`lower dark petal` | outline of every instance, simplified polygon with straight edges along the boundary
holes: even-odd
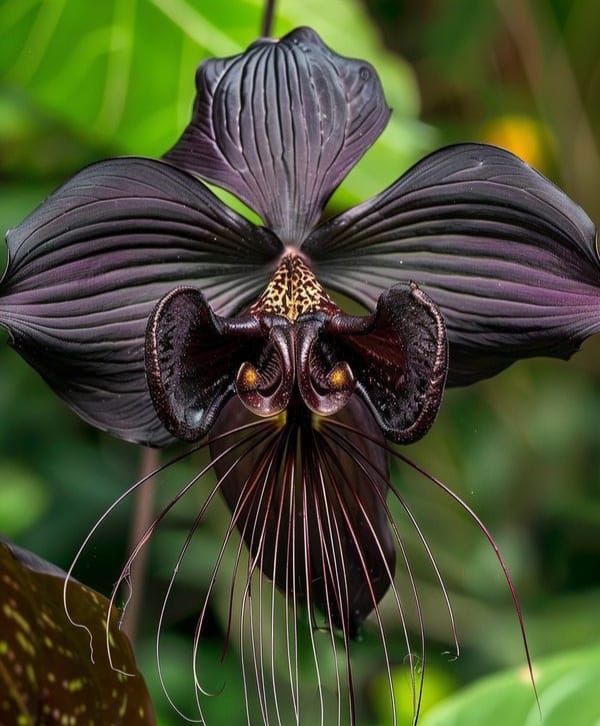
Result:
[[[416,282],[439,306],[446,322],[450,347],[449,385],[466,384],[495,374],[519,358],[543,355],[568,358],[588,336],[600,331],[600,266],[594,226],[584,211],[545,178],[508,151],[486,145],[466,144],[444,148],[421,161],[384,192],[320,226],[302,246],[322,284],[340,291],[373,309],[381,292],[399,281]]]
[[[239,530],[261,569],[286,595],[323,612],[329,624],[342,629],[346,636],[355,634],[363,621],[373,610],[390,586],[395,567],[395,551],[387,523],[384,503],[387,491],[386,482],[375,482],[365,474],[364,461],[370,461],[378,470],[387,471],[387,455],[381,447],[362,435],[347,433],[347,447],[338,445],[319,434],[319,419],[300,402],[293,402],[282,417],[272,421],[278,432],[276,440],[257,447],[232,473],[226,476],[221,487]],[[332,418],[359,429],[383,445],[383,438],[378,426],[363,402],[354,396],[345,408]],[[216,435],[251,420],[251,414],[235,399],[230,399],[212,430]],[[214,465],[218,476],[223,476],[234,459],[226,456]],[[211,448],[214,458],[224,450],[222,443],[214,443]]]

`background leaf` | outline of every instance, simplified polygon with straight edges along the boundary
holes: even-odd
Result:
[[[600,647],[566,653],[554,658],[543,659],[534,664],[544,726],[591,726],[600,720],[600,702],[598,696],[598,684],[600,680]],[[526,668],[484,679],[433,709],[423,721],[422,726],[479,726],[484,723],[488,726],[504,726],[508,724],[532,726],[541,722]]]
[[[151,704],[142,676],[138,673],[130,644],[118,627],[118,612],[111,612],[110,639],[114,667],[109,663],[105,643],[105,626],[109,602],[102,596],[76,581],[69,582],[68,593],[69,610],[73,619],[84,627],[75,628],[68,620],[63,605],[64,574],[52,565],[30,553],[0,542],[0,579],[2,583],[3,605],[0,614],[0,704],[3,722],[27,726],[47,722],[73,723],[82,718],[104,724],[126,725],[155,723]]]
[[[11,89],[25,89],[29,101],[100,146],[111,146],[115,152],[157,156],[167,150],[176,140],[189,119],[195,90],[194,71],[204,57],[233,55],[240,52],[255,39],[263,4],[257,0],[238,0],[234,3],[215,0],[110,0],[92,5],[85,0],[25,0],[0,5],[0,68],[4,69],[4,81]],[[326,43],[343,55],[367,59],[375,63],[394,114],[387,130],[363,163],[347,180],[337,202],[352,203],[378,191],[379,178],[391,182],[430,145],[432,134],[414,118],[418,112],[418,94],[411,68],[398,57],[382,51],[375,31],[360,3],[353,0],[333,0],[324,4],[313,0],[283,0],[278,8],[275,30],[279,36],[300,25],[311,24],[321,33]]]

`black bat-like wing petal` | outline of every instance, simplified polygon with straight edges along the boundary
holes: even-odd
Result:
[[[568,358],[588,336],[600,331],[600,266],[594,225],[582,209],[546,179],[508,151],[487,145],[469,144],[447,147],[422,160],[383,193],[320,226],[301,248],[308,255],[321,282],[348,295],[373,309],[381,292],[399,281],[415,282],[439,305],[446,323],[450,348],[449,385],[467,384],[495,374],[519,358],[544,355]]]
[[[55,192],[19,226],[8,233],[9,262],[0,286],[0,324],[9,330],[12,346],[44,377],[54,390],[85,420],[126,440],[158,446],[172,439],[157,417],[147,389],[144,367],[144,337],[148,316],[160,298],[177,285],[196,284],[217,312],[228,315],[256,296],[268,281],[271,260],[278,254],[281,245],[273,236],[230,211],[197,179],[166,163],[140,158],[118,158],[87,167]]]

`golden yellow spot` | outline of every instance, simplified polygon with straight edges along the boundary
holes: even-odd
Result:
[[[270,420],[276,425],[278,429],[284,428],[287,422],[287,410],[284,410]]]
[[[18,717],[17,722],[18,726],[30,726],[33,722],[28,715],[24,714],[20,714]]]
[[[17,592],[21,591],[20,590],[18,583],[9,575],[5,573],[5,574],[2,575],[2,581],[4,582],[10,587]]]
[[[46,612],[42,612],[41,615],[42,620],[49,626],[53,629],[55,630],[59,630],[59,628],[55,622]]]
[[[254,388],[258,383],[259,377],[257,372],[254,367],[247,366],[244,371],[243,376],[243,385],[248,388]]]
[[[346,373],[343,369],[338,368],[333,371],[329,377],[329,382],[331,387],[335,389],[340,389],[347,385],[348,377]]]
[[[321,430],[322,423],[326,417],[321,416],[311,411],[311,428],[317,431]]]
[[[38,682],[37,681],[34,669],[32,665],[30,664],[29,663],[26,667],[26,672],[29,682],[34,685]]]
[[[483,129],[482,136],[484,141],[507,149],[518,155],[528,163],[538,168],[543,166],[544,158],[544,130],[536,120],[526,116],[513,114],[501,116],[490,121]]]
[[[4,655],[8,652],[9,648],[8,643],[5,641],[0,641],[0,655]]]

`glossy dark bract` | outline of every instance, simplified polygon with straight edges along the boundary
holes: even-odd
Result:
[[[346,436],[346,446],[340,447],[316,428],[309,412],[297,401],[290,407],[286,420],[275,423],[275,446],[269,441],[252,449],[251,455],[235,471],[235,476],[225,475],[235,457],[231,454],[218,458],[215,467],[218,476],[223,476],[222,491],[234,515],[234,520],[258,566],[293,602],[306,604],[312,611],[317,606],[324,612],[329,625],[339,627],[346,642],[357,633],[360,626],[388,589],[395,570],[395,551],[384,504],[387,493],[384,479],[372,484],[365,475],[366,463],[385,472],[387,468],[387,454],[381,446],[383,439],[376,423],[360,399],[354,398],[332,421],[353,424],[361,421],[361,430]],[[250,413],[234,399],[228,405],[214,431],[222,434],[233,425],[240,425],[250,420]],[[228,438],[210,446],[215,458],[224,452]],[[302,467],[294,466],[295,459],[302,461]]]
[[[421,437],[431,425],[441,401],[447,368],[447,347],[444,324],[437,307],[414,284],[410,287],[396,286],[382,295],[374,313],[366,317],[345,315],[322,291],[319,304],[292,318],[284,303],[275,307],[264,296],[247,311],[235,318],[217,317],[197,288],[178,287],[162,299],[150,317],[146,341],[148,382],[155,407],[169,431],[181,440],[196,441],[208,433],[225,402],[235,394],[252,413],[266,418],[284,412],[295,398],[316,415],[329,416],[345,407],[354,393],[364,400],[387,437],[399,443],[409,443]],[[295,266],[297,259],[284,258],[283,267]]]

